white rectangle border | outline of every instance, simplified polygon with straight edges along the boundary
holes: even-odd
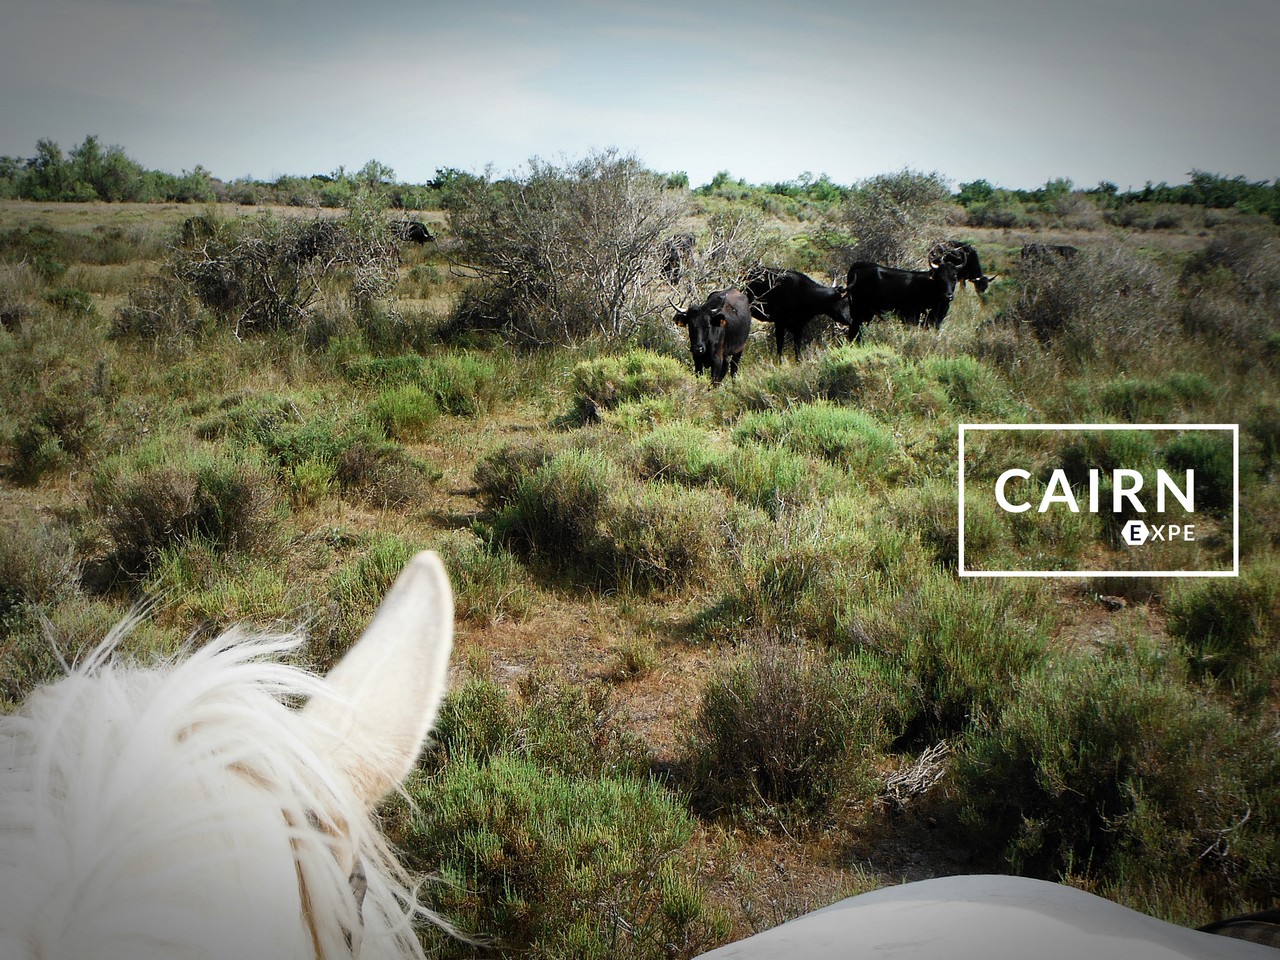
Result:
[[[958,459],[959,470],[958,543],[958,574],[962,577],[1090,577],[1237,577],[1239,573],[1239,424],[1125,424],[1103,423],[1099,424],[960,424]],[[965,431],[1049,431],[1164,430],[1169,431],[1206,430],[1227,431],[1232,434],[1233,456],[1233,500],[1232,523],[1233,564],[1231,570],[1193,571],[983,571],[965,570],[964,511],[965,507]]]

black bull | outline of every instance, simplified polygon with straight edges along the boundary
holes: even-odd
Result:
[[[743,288],[751,303],[751,314],[757,318],[773,323],[777,354],[781,358],[786,338],[790,336],[793,341],[796,359],[799,361],[804,328],[815,316],[824,315],[845,326],[851,323],[849,305],[841,289],[821,284],[800,271],[762,268],[753,273]]]
[[[948,263],[937,263],[927,271],[909,271],[859,260],[850,266],[847,281],[848,306],[850,311],[849,340],[857,339],[864,324],[885,313],[893,313],[906,322],[922,322],[936,328],[940,326],[953,300],[958,279],[955,267]]]
[[[675,312],[674,323],[688,328],[692,356],[696,375],[708,369],[713,383],[722,381],[726,373],[735,377],[740,357],[746,345],[750,330],[751,312],[746,296],[736,288],[712,293],[702,305]]]

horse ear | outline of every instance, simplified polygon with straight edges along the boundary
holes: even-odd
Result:
[[[392,586],[364,633],[325,678],[333,696],[314,696],[302,710],[315,746],[351,784],[369,808],[404,780],[416,762],[446,689],[449,654],[452,646],[454,608],[451,587],[442,563],[434,552],[423,551],[411,559]]]

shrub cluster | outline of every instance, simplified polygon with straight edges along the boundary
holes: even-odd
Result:
[[[652,958],[695,956],[721,940],[727,932],[723,916],[710,905],[687,851],[696,825],[677,800],[648,778],[648,757],[641,743],[625,731],[602,688],[578,689],[555,684],[535,673],[523,682],[517,699],[487,681],[469,679],[447,697],[437,725],[438,749],[427,757],[425,772],[411,779],[407,790],[417,809],[392,826],[405,831],[399,842],[413,865],[439,872],[442,882],[431,888],[436,909],[471,935],[505,953],[558,956]],[[472,956],[473,946],[442,936],[433,945],[443,956]]]
[[[657,277],[662,258],[660,243],[674,229],[683,211],[684,193],[669,189],[661,179],[643,168],[636,159],[605,150],[560,167],[534,158],[528,176],[521,180],[479,181],[465,186],[459,203],[450,207],[450,228],[461,244],[460,255],[470,269],[479,271],[482,281],[465,309],[470,315],[490,316],[517,341],[541,344],[575,342],[594,335],[619,340],[654,310],[645,281]]]
[[[253,450],[187,447],[161,439],[130,452],[106,459],[94,473],[88,496],[88,509],[101,525],[109,545],[108,562],[124,576],[134,578],[145,575],[162,549],[186,541],[201,539],[221,551],[260,551],[273,544],[277,523],[274,474]]]
[[[1002,318],[1016,325],[1026,325],[1043,343],[1052,344],[1074,357],[1125,356],[1168,341],[1178,330],[1170,308],[1173,283],[1152,260],[1122,250],[1086,249],[1069,260],[1061,257],[1024,263],[1021,281],[1012,300],[1003,307]]]
[[[560,570],[570,568],[589,580],[620,585],[659,586],[685,583],[698,574],[712,569],[723,544],[726,508],[722,501],[705,491],[643,484],[627,476],[609,459],[587,450],[570,449],[555,454],[515,482],[493,524],[500,540],[516,544],[538,558],[553,559]],[[477,478],[483,478],[486,462],[482,463],[477,469]],[[523,460],[523,466],[533,466],[532,457]],[[481,487],[494,484],[480,479]]]
[[[871,763],[898,735],[903,712],[897,698],[905,687],[878,673],[882,666],[866,659],[826,659],[799,646],[767,643],[753,647],[735,664],[710,681],[689,724],[686,739],[688,772],[696,803],[708,811],[725,810],[750,818],[763,808],[768,819],[792,823],[825,816],[835,804],[854,805],[875,790]]]
[[[1270,734],[1239,719],[1203,693],[1183,683],[1140,646],[1134,652],[1118,651],[1112,657],[1062,656],[1030,673],[967,735],[955,766],[956,790],[978,859],[1047,878],[1069,873],[1099,881],[1123,881],[1132,889],[1158,890],[1172,879],[1188,880],[1205,892],[1218,910],[1235,911],[1243,904],[1267,901],[1280,875],[1280,850],[1271,813],[1280,801],[1280,770]]]

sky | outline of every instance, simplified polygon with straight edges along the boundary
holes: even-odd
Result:
[[[440,167],[518,176],[532,156],[557,163],[612,147],[661,172],[684,171],[696,187],[723,170],[755,184],[822,175],[845,184],[904,169],[942,174],[953,186],[980,179],[1009,188],[1032,188],[1061,177],[1087,188],[1105,180],[1130,189],[1151,182],[1184,183],[1193,169],[1263,181],[1280,177],[1280,0],[690,0],[451,0],[6,0],[0,11],[0,155],[30,157],[39,138],[51,138],[68,151],[91,133],[145,166],[177,173],[201,165],[223,180],[355,171],[372,158],[391,167],[400,182],[425,183]]]

